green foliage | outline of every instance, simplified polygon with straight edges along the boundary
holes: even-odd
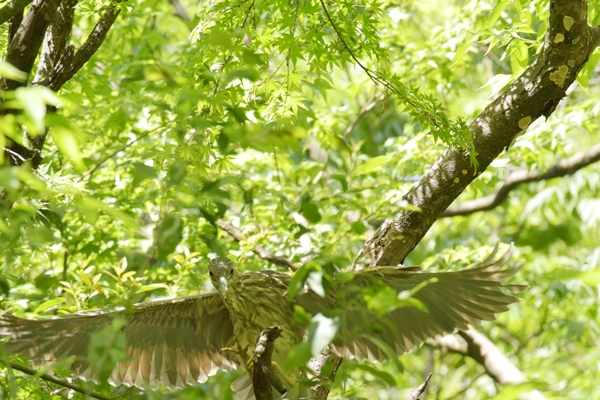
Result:
[[[187,23],[175,17],[169,1],[129,1],[100,49],[79,73],[56,94],[32,86],[1,95],[17,113],[0,114],[0,147],[10,140],[28,145],[20,127],[34,134],[48,130],[40,167],[10,167],[3,158],[0,183],[13,207],[0,217],[0,295],[3,307],[20,316],[37,317],[211,291],[205,268],[210,254],[227,254],[248,270],[272,268],[250,251],[259,245],[304,267],[294,276],[291,297],[306,284],[323,295],[333,281],[352,278],[335,270],[347,267],[374,230],[373,223],[410,207],[401,198],[448,145],[472,149],[466,126],[500,90],[519,76],[537,53],[547,26],[548,2],[543,0],[489,1],[265,1],[180,1],[194,20]],[[548,398],[600,399],[596,383],[600,365],[598,303],[600,167],[593,165],[569,177],[520,186],[494,211],[438,221],[406,261],[432,268],[461,268],[484,259],[494,243],[515,241],[518,257],[527,262],[514,281],[530,285],[521,302],[482,329],[534,383],[520,387],[497,386],[474,360],[436,351],[430,393],[433,398],[508,399],[535,386]],[[546,170],[560,160],[599,142],[600,115],[596,51],[578,79],[579,85],[546,122],[538,121],[463,193],[460,202],[494,193],[511,169]],[[375,365],[350,361],[343,363],[331,395],[357,398],[405,398],[409,390],[422,382],[427,350],[423,349],[397,360]],[[229,385],[240,372],[214,376],[206,383],[180,391],[132,391],[88,384],[96,390],[123,398],[232,399]],[[1,397],[56,399],[43,381],[7,369],[0,378]],[[319,350],[337,327],[331,316],[313,317],[297,309],[296,318],[312,322],[312,341],[295,348],[291,363],[301,364]],[[73,42],[82,44],[101,12],[97,1],[78,2]],[[372,310],[418,305],[409,296],[401,298],[384,291],[365,294]],[[101,350],[105,339],[98,339],[98,367],[120,359],[122,353]],[[219,219],[233,223],[246,237],[240,243],[218,228]],[[24,77],[0,59],[0,75],[16,80]],[[590,1],[590,20],[598,22],[599,2]],[[5,26],[1,26],[0,47],[6,49]],[[58,113],[50,113],[43,105],[58,106]]]

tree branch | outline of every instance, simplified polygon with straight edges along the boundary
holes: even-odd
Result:
[[[443,350],[469,356],[484,367],[488,375],[497,382],[503,385],[516,385],[528,382],[526,377],[502,352],[494,343],[483,334],[472,328],[466,331],[460,331],[456,334],[444,336],[428,342],[428,344]],[[519,398],[521,400],[543,400],[545,398],[541,392],[535,390],[527,393],[523,393]]]
[[[170,1],[174,8],[174,10],[173,14],[185,22],[191,22],[192,20],[187,13],[185,9],[178,0],[170,0]]]
[[[0,359],[0,362],[4,364],[9,368],[23,372],[28,375],[38,377],[46,381],[51,382],[60,386],[73,390],[86,396],[92,397],[101,400],[111,400],[111,398],[98,393],[83,387],[58,378],[54,376],[44,373],[28,367],[21,364],[15,363],[4,359]]]
[[[256,246],[252,251],[256,254],[261,258],[270,262],[276,265],[281,266],[290,270],[295,271],[300,268],[290,262],[287,258],[278,256],[268,251],[260,246]],[[241,231],[229,223],[221,220],[216,223],[219,227],[233,237],[233,239],[239,242],[245,239]]]
[[[324,400],[328,397],[330,390],[328,383],[333,383],[338,370],[343,360],[343,358],[335,354],[327,347],[321,354],[311,359],[308,366],[314,373],[314,375],[318,377],[318,384],[312,387],[312,399]],[[329,360],[331,363],[331,370],[327,374],[323,374],[323,368],[326,364]]]
[[[33,0],[13,0],[6,5],[0,9],[0,25],[4,23],[14,16],[23,11],[23,9]]]
[[[78,0],[63,0],[58,7],[58,14],[56,18],[50,25],[45,37],[35,78],[34,79],[34,84],[49,76],[55,69],[60,58],[64,56],[66,46],[71,35],[75,8]]]
[[[58,6],[58,0],[37,0],[31,5],[9,44],[6,56],[6,61],[25,73],[30,74],[35,60],[37,56],[50,20],[55,17]],[[4,90],[13,90],[21,86],[26,85],[26,82],[21,82],[2,78],[0,81],[0,88]]]
[[[253,384],[253,388],[256,400],[273,400],[273,392],[272,388],[275,387],[281,394],[285,394],[287,390],[274,371],[272,363],[272,356],[275,340],[281,335],[282,328],[278,326],[273,326],[262,331],[255,348],[253,359],[254,369],[252,373]]]
[[[549,27],[540,53],[528,69],[481,113],[469,126],[477,154],[478,170],[471,164],[468,152],[462,149],[448,148],[402,199],[418,209],[401,212],[381,225],[374,235],[365,243],[353,268],[359,269],[369,265],[399,265],[419,242],[438,217],[483,170],[505,149],[509,148],[515,137],[525,131],[530,124],[542,116],[547,118],[566,95],[566,90],[574,81],[578,73],[600,41],[600,27],[588,27],[587,22],[587,2],[583,0],[551,0],[550,7]]]
[[[48,87],[55,91],[61,88],[63,84],[70,80],[97,51],[105,39],[108,32],[114,23],[121,11],[120,6],[121,0],[113,0],[80,49],[76,52],[72,61],[61,69],[57,68],[54,75],[51,78]]]
[[[580,169],[596,162],[600,161],[600,143],[589,149],[578,153],[566,159],[558,161],[554,166],[550,168],[544,173],[539,170],[530,171],[524,170],[515,171],[510,174],[498,191],[493,194],[477,199],[463,202],[448,208],[440,215],[440,218],[471,214],[480,211],[489,210],[501,204],[516,187],[524,183],[548,180],[573,174]]]
[[[424,382],[416,388],[412,390],[407,399],[408,400],[419,400],[426,390],[429,382],[432,376],[432,373],[429,373]]]

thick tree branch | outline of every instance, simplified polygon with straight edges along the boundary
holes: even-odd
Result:
[[[38,66],[34,80],[34,84],[38,84],[42,79],[49,76],[51,72],[55,70],[57,64],[64,52],[71,35],[75,8],[78,0],[63,0],[58,7],[58,13],[56,18],[52,23],[46,33]]]
[[[528,69],[501,95],[490,104],[469,126],[477,154],[478,170],[471,164],[468,153],[463,149],[448,148],[403,198],[419,210],[403,211],[381,225],[374,235],[366,242],[354,267],[358,269],[368,265],[399,265],[418,243],[439,216],[460,194],[504,149],[508,149],[515,137],[524,131],[534,121],[542,116],[547,118],[566,95],[566,90],[574,81],[578,73],[600,41],[600,28],[587,26],[587,2],[583,0],[551,0],[550,5],[549,27],[540,53]]]
[[[544,172],[537,170],[532,171],[522,170],[511,172],[507,179],[502,185],[498,191],[482,198],[463,202],[450,207],[441,214],[440,217],[448,217],[471,214],[480,211],[489,210],[501,204],[508,196],[511,191],[521,184],[525,183],[548,180],[573,174],[580,169],[596,162],[600,161],[600,143],[589,149],[578,153],[566,159],[558,161],[555,165]]]
[[[256,254],[261,258],[270,262],[276,265],[281,266],[288,269],[292,271],[298,270],[298,267],[289,261],[287,258],[278,256],[268,251],[260,246],[256,246],[252,251]],[[245,240],[243,234],[235,227],[229,223],[224,221],[218,221],[217,225],[223,230],[233,237],[233,239],[239,242]]]
[[[312,399],[324,400],[328,397],[330,390],[330,385],[335,379],[338,370],[343,360],[344,359],[334,353],[327,348],[321,353],[321,354],[311,359],[308,366],[314,373],[314,375],[318,377],[318,384],[312,387]],[[323,369],[328,360],[330,362],[332,367],[329,373],[323,375]]]
[[[109,6],[79,50],[75,53],[72,45],[67,45],[71,32],[76,0],[66,0],[62,2],[55,0],[36,0],[31,6],[19,27],[9,47],[6,60],[22,71],[30,74],[44,37],[46,37],[45,45],[40,58],[40,64],[35,80],[42,79],[36,84],[42,84],[55,91],[59,90],[65,82],[72,78],[99,48],[120,12],[119,0],[114,0]],[[41,151],[44,145],[46,133],[30,138],[31,143],[27,146],[14,142],[10,143],[5,152],[8,160],[14,165],[19,165],[31,160],[35,170],[41,161]],[[7,90],[12,90],[25,83],[8,80],[0,80],[0,88]],[[5,201],[6,192],[0,192],[1,201]],[[46,36],[45,34],[50,23],[51,28]]]
[[[35,369],[16,363],[6,360],[0,358],[0,362],[4,364],[9,368],[23,372],[28,375],[32,376],[36,376],[44,380],[75,391],[84,395],[101,400],[111,400],[111,398],[98,393],[81,386],[74,384],[51,375],[45,373],[41,373]]]
[[[62,67],[58,66],[54,74],[51,78],[48,87],[55,91],[61,88],[63,84],[70,80],[97,51],[105,39],[108,32],[114,23],[121,11],[120,4],[123,0],[113,0],[80,49],[76,52],[72,61]]]
[[[278,326],[273,326],[262,331],[255,347],[253,359],[254,370],[252,374],[253,384],[253,388],[256,400],[273,400],[273,392],[272,388],[275,387],[280,394],[285,394],[287,390],[283,384],[279,379],[273,368],[272,361],[272,356],[275,340],[281,335],[282,328]]]
[[[23,11],[23,10],[28,4],[32,2],[32,0],[13,0],[6,5],[0,9],[0,25],[4,23],[14,16]]]
[[[37,56],[49,23],[56,15],[58,4],[58,0],[36,0],[30,7],[18,28],[8,47],[6,61],[25,73],[30,74],[35,60]],[[20,86],[25,85],[25,83],[3,78],[0,81],[0,88],[4,90],[13,90]]]
[[[456,334],[452,335],[447,335],[428,342],[432,346],[448,351],[468,356],[483,366],[490,377],[502,385],[516,385],[528,382],[528,380],[525,376],[502,352],[495,344],[484,335],[476,330],[472,328],[466,331],[460,331]],[[541,392],[535,390],[530,392],[521,394],[519,400],[543,400],[545,398]]]

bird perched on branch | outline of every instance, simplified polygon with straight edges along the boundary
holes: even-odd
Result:
[[[374,267],[356,271],[349,281],[332,283],[323,297],[307,286],[292,298],[287,295],[292,277],[288,274],[269,270],[239,273],[230,259],[216,258],[209,262],[209,274],[216,291],[196,296],[134,305],[132,310],[95,311],[42,319],[21,319],[4,312],[0,317],[0,336],[10,338],[4,347],[7,351],[29,356],[34,364],[43,364],[74,356],[71,367],[76,375],[92,379],[97,373],[87,359],[91,336],[118,318],[125,321],[121,330],[127,341],[126,350],[129,357],[115,366],[109,379],[111,383],[155,389],[162,385],[172,388],[204,382],[218,371],[240,366],[251,370],[252,351],[262,330],[275,325],[282,328],[273,350],[273,360],[282,366],[291,347],[307,339],[307,326],[294,317],[294,306],[300,306],[313,315],[321,313],[337,320],[338,331],[330,347],[342,356],[377,361],[403,354],[433,337],[493,319],[519,298],[504,293],[506,288],[516,291],[519,287],[503,285],[504,281],[518,270],[519,265],[504,269],[513,247],[500,260],[493,262],[495,252],[478,266],[460,271],[446,272],[423,272],[417,267]],[[410,290],[417,307],[391,307],[385,311],[369,309],[367,297],[382,290],[393,291],[395,295]],[[232,385],[240,398],[253,398],[251,379],[243,379]]]

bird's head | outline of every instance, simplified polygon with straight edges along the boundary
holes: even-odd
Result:
[[[226,258],[217,257],[217,258],[211,260],[208,265],[210,278],[213,285],[218,291],[223,298],[225,298],[230,280],[234,277],[237,272],[232,261]]]

